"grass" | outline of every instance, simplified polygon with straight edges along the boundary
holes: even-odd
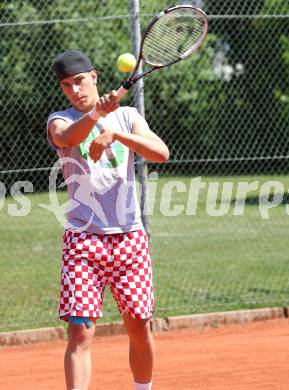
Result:
[[[229,208],[225,215],[218,217],[211,216],[214,204],[206,189],[201,190],[196,209],[196,215],[186,215],[185,210],[192,200],[188,196],[191,178],[185,177],[163,177],[158,179],[155,204],[153,215],[149,216],[155,283],[156,305],[156,316],[165,316],[234,309],[287,305],[289,288],[288,245],[289,218],[286,212],[286,204],[282,203],[277,207],[268,210],[269,219],[262,219],[260,214],[267,215],[260,205],[258,196],[260,187],[271,179],[282,183],[286,193],[288,177],[284,176],[272,177],[258,177],[202,178],[202,182],[233,182],[233,196],[227,190],[224,202]],[[26,216],[12,217],[8,212],[8,204],[18,204],[13,198],[7,198],[1,211],[1,224],[0,228],[1,246],[0,258],[1,272],[0,331],[5,331],[37,327],[60,325],[57,315],[59,280],[59,267],[63,229],[52,213],[40,207],[39,204],[49,204],[48,193],[28,195],[32,210]],[[258,182],[258,188],[248,194],[243,216],[234,215],[238,209],[235,204],[237,182]],[[105,296],[104,319],[100,320],[106,322],[120,319],[115,305],[109,293]],[[182,192],[173,189],[173,195],[170,199],[167,183],[172,180],[181,184],[177,184]],[[169,216],[176,205],[182,207],[175,216]],[[59,193],[60,203],[64,202],[67,196],[63,193]]]

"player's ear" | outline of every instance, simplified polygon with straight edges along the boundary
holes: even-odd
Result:
[[[94,70],[91,71],[91,76],[93,80],[93,82],[96,86],[97,82],[97,72]]]

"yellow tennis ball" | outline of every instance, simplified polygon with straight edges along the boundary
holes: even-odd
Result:
[[[117,68],[122,72],[126,73],[130,73],[135,68],[136,64],[136,61],[135,56],[129,53],[125,53],[121,55],[120,55],[117,60]]]

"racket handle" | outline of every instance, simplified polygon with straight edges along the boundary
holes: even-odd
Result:
[[[128,91],[127,89],[122,86],[117,90],[117,101],[120,101],[121,100],[123,96],[125,96]]]

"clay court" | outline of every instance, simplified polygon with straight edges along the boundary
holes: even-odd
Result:
[[[230,325],[217,328],[208,328],[201,330],[185,330],[162,332],[155,335],[156,345],[156,362],[154,380],[154,390],[173,390],[177,389],[188,390],[209,390],[240,389],[253,390],[258,389],[266,390],[289,389],[289,326],[288,319],[277,319],[237,325]],[[5,347],[0,348],[1,374],[0,388],[12,390],[32,390],[65,389],[62,360],[65,346],[64,340],[23,346]],[[127,336],[108,336],[106,337],[96,337],[93,346],[93,376],[91,390],[125,390],[133,388],[127,357],[128,353]]]

